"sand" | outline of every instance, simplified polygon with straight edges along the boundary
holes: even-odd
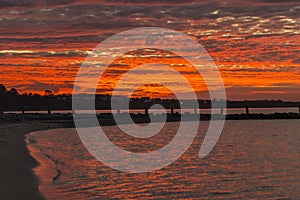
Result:
[[[0,200],[36,200],[45,199],[39,191],[38,189],[39,183],[39,178],[34,174],[33,170],[38,164],[34,158],[30,154],[27,148],[25,138],[28,133],[35,131],[56,128],[67,127],[68,125],[64,123],[46,122],[33,121],[29,122],[1,122],[0,125],[0,190]]]

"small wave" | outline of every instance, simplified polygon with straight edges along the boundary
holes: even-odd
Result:
[[[58,160],[55,159],[49,155],[45,153],[40,145],[39,138],[37,138],[45,132],[46,131],[39,131],[37,132],[33,132],[27,135],[26,136],[26,141],[28,149],[31,155],[38,163],[38,165],[34,168],[34,172],[39,178],[41,182],[41,184],[39,187],[42,193],[43,193],[44,188],[49,188],[46,186],[58,180],[62,173],[60,169],[57,168]]]

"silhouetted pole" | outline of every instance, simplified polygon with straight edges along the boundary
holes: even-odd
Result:
[[[174,107],[172,103],[171,106],[171,115],[174,115]]]
[[[246,112],[246,114],[249,115],[249,106],[247,105],[245,106]]]
[[[193,103],[194,113],[196,116],[198,112],[197,113],[197,109],[199,109],[199,114],[200,112],[199,104],[197,100],[196,99]]]
[[[120,113],[120,108],[119,107],[116,109],[117,111],[118,116]]]
[[[51,107],[49,105],[48,110],[48,115],[51,115]]]
[[[48,107],[47,112],[48,110],[48,115],[51,115],[51,103],[50,96],[46,98],[49,98],[47,99],[48,103]]]
[[[53,97],[54,96],[52,91],[50,90],[45,90],[45,95],[47,99],[48,107],[48,115],[52,114],[51,113],[51,97]]]
[[[224,109],[222,105],[221,107],[221,115],[225,114],[224,113]]]
[[[145,115],[149,115],[148,107],[146,105],[145,108]]]
[[[51,106],[50,97],[48,97],[48,115],[51,115]]]

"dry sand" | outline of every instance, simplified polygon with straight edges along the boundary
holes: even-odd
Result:
[[[31,132],[41,130],[64,127],[68,127],[70,125],[63,123],[43,122],[35,121],[33,122],[0,122],[0,200],[39,200],[44,198],[38,189],[39,181],[38,177],[34,174],[33,169],[38,164],[33,157],[31,157],[27,148],[25,140],[25,135]]]

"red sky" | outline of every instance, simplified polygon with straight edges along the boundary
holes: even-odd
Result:
[[[206,49],[219,68],[227,91],[228,99],[278,99],[299,101],[300,97],[300,4],[295,1],[248,0],[228,1],[201,1],[197,0],[181,1],[168,1],[164,0],[156,1],[137,0],[97,1],[92,0],[88,1],[79,0],[47,1],[27,0],[23,1],[11,0],[4,0],[0,4],[0,82],[10,88],[15,87],[21,92],[34,92],[41,93],[48,88],[56,93],[71,93],[75,76],[83,60],[96,45],[108,37],[120,32],[133,28],[148,26],[165,27],[186,33],[197,41]],[[205,92],[206,88],[199,77],[190,75],[189,78],[199,92]],[[138,65],[142,62],[138,57],[125,60],[129,67]],[[109,83],[116,81],[109,77],[100,91],[109,92]],[[175,58],[167,61],[157,61],[170,64],[181,64],[185,61]],[[181,65],[181,69],[176,68],[184,74],[188,74],[189,70],[185,65]],[[157,92],[157,87],[148,90]]]

